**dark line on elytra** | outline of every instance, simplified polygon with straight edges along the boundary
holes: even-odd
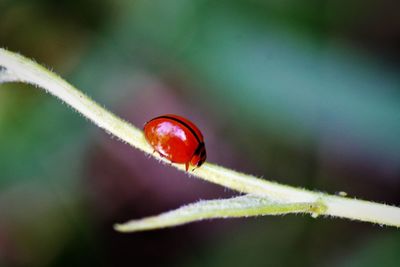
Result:
[[[196,139],[199,143],[199,146],[202,142],[203,143],[200,139],[196,133],[189,125],[182,121],[176,118],[167,116],[158,116],[160,117],[153,118],[153,119],[148,122],[150,122],[157,119],[164,118],[170,119],[174,121],[178,122],[183,125],[187,128],[188,128],[190,132],[194,135]]]
[[[199,157],[203,157],[201,156],[204,155],[204,151],[206,150],[203,149],[205,145],[204,146],[204,142],[200,142],[197,147],[193,154],[193,156],[195,155],[199,155]],[[201,150],[201,154],[200,152]]]

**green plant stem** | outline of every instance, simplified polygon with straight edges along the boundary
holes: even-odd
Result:
[[[156,229],[185,224],[190,222],[216,218],[233,218],[268,215],[280,215],[292,213],[303,213],[318,214],[325,211],[325,207],[318,203],[278,203],[272,202],[267,198],[250,195],[245,195],[228,199],[201,201],[193,204],[187,205],[175,210],[163,213],[159,215],[131,221],[123,224],[118,224],[113,227],[118,231],[125,232],[131,232]]]
[[[325,194],[326,193],[315,192],[284,185],[260,179],[253,176],[241,173],[212,164],[206,162],[202,167],[195,170],[191,174],[204,180],[224,186],[241,192],[269,198],[274,201],[292,203],[304,203],[321,202],[327,209],[320,214],[330,216],[339,217],[391,226],[400,227],[400,208],[378,203]],[[28,83],[39,87],[62,100],[109,133],[116,136],[121,140],[161,161],[166,161],[159,157],[146,142],[141,130],[116,116],[102,107],[58,76],[36,63],[22,56],[0,48],[0,66],[4,67],[0,76],[0,82],[17,81]],[[184,171],[184,166],[177,164],[171,164],[177,168]]]

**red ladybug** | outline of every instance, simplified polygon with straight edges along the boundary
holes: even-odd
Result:
[[[145,124],[144,129],[145,138],[154,149],[156,151],[163,157],[174,163],[185,163],[186,171],[189,169],[189,165],[196,167],[200,167],[206,159],[206,151],[203,136],[199,129],[190,121],[180,116],[170,114],[166,114],[152,119]]]

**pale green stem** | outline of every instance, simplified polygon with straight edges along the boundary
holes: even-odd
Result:
[[[327,210],[321,214],[386,225],[400,227],[400,208],[372,202],[325,194],[306,190],[271,182],[208,163],[205,163],[201,168],[197,168],[192,174],[202,179],[242,192],[267,197],[278,202],[306,203],[317,202],[323,203]],[[3,73],[4,81],[14,80],[32,84],[44,89],[68,104],[100,127],[127,143],[164,162],[152,149],[145,140],[142,131],[103,108],[87,96],[53,73],[34,62],[22,56],[0,48],[0,65],[7,69]],[[184,166],[177,164],[172,165],[184,172]]]
[[[272,202],[266,198],[249,195],[242,196],[228,199],[202,201],[192,204],[187,205],[175,210],[163,213],[159,215],[131,221],[123,224],[119,224],[115,225],[115,229],[122,232],[131,232],[155,229],[185,224],[191,222],[208,219],[221,218],[233,218],[268,215],[280,215],[292,213],[309,213],[317,215],[324,212],[325,207],[317,203],[280,203]]]

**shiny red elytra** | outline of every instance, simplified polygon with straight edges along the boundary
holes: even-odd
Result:
[[[186,167],[186,172],[189,168],[189,164],[195,167],[200,167],[206,159],[206,151],[203,136],[197,126],[190,121],[180,116],[171,114],[167,114],[152,119],[145,124],[144,129],[145,138],[152,147],[163,157],[174,163],[184,163]]]

